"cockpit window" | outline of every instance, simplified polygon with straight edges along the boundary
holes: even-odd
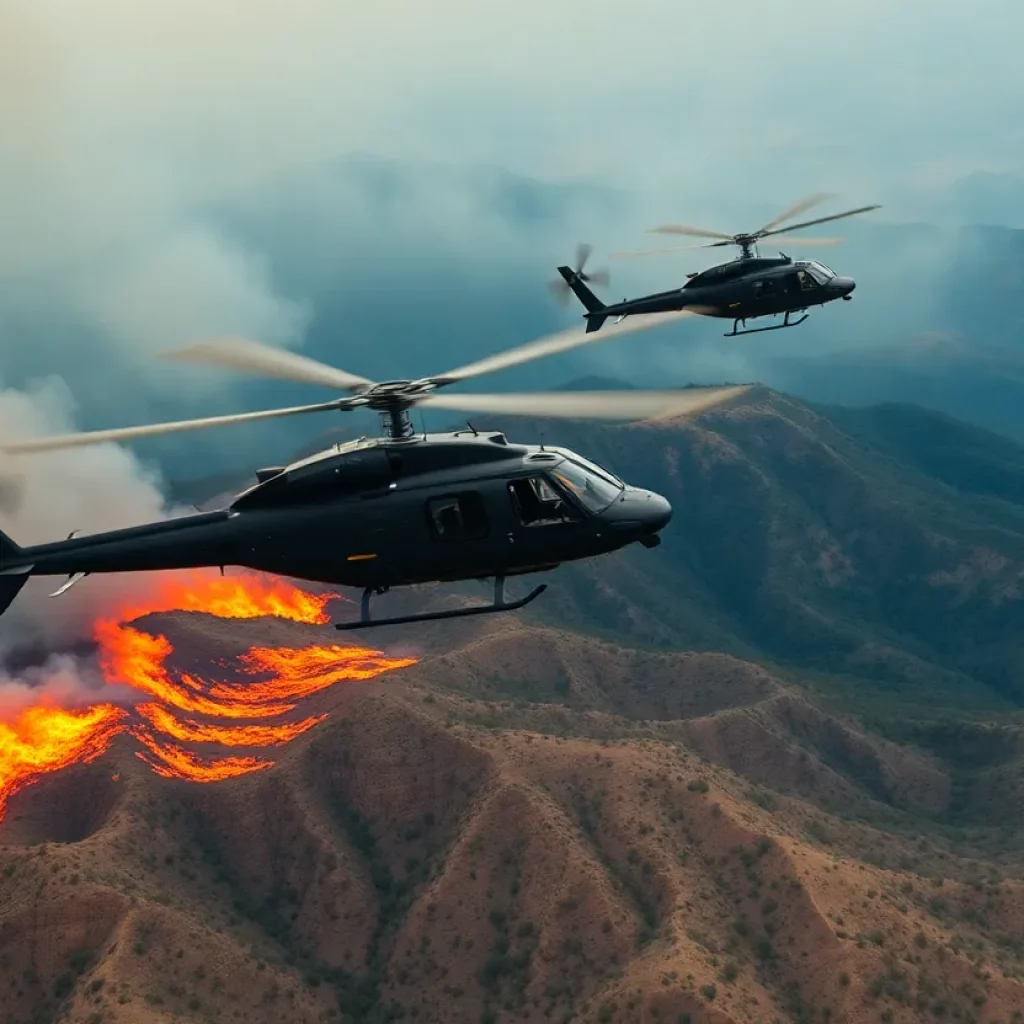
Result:
[[[622,488],[594,472],[590,472],[574,461],[565,460],[555,469],[550,472],[555,481],[572,493],[590,512],[597,513],[603,511],[620,495]]]
[[[808,290],[827,284],[830,280],[836,276],[833,271],[817,261],[801,261],[795,264],[801,289]]]
[[[581,517],[542,475],[514,480],[508,486],[513,505],[523,526],[545,526],[578,521]]]
[[[465,492],[432,499],[426,503],[434,535],[443,542],[457,542],[484,538],[488,532],[486,512],[481,496],[475,492]]]
[[[815,281],[819,285],[825,285],[835,275],[822,265],[816,262],[809,262],[805,268],[807,272]]]
[[[621,490],[625,487],[624,482],[607,469],[596,464],[573,451],[562,448],[552,448],[553,451],[589,472],[606,481]]]

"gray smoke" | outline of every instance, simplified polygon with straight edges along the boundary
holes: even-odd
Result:
[[[0,529],[18,544],[27,545],[63,539],[74,529],[84,533],[127,527],[166,517],[179,511],[165,506],[158,475],[138,462],[129,451],[112,444],[81,449],[24,456],[7,456],[0,466],[0,474],[18,498],[0,511]],[[143,593],[147,585],[143,576],[87,577],[59,599],[47,598],[64,580],[47,578],[32,579],[0,620],[0,651],[28,643],[66,644],[89,637],[90,624],[135,593]],[[0,438],[19,439],[75,429],[74,406],[65,384],[52,378],[27,391],[0,390]]]
[[[66,654],[51,654],[41,666],[27,668],[16,675],[0,674],[0,722],[14,718],[27,709],[42,704],[67,708],[87,707],[98,702],[128,704],[137,701],[142,695],[126,686],[108,685],[92,661]]]

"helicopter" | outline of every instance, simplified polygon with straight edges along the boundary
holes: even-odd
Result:
[[[652,229],[652,233],[714,238],[712,242],[666,249],[613,254],[620,257],[642,256],[694,249],[737,245],[741,252],[737,259],[689,275],[683,287],[611,304],[604,304],[587,284],[608,284],[608,271],[600,270],[588,274],[584,270],[592,248],[582,242],[577,248],[575,268],[557,267],[560,278],[551,283],[552,290],[563,303],[571,290],[585,308],[586,332],[597,332],[611,316],[617,324],[628,316],[690,310],[695,314],[735,321],[726,338],[793,327],[808,319],[807,309],[840,299],[849,301],[856,286],[854,279],[840,276],[819,261],[796,261],[781,252],[779,257],[761,257],[757,251],[758,240],[881,208],[875,204],[783,227],[778,226],[829,197],[824,193],[802,200],[756,231],[731,235],[673,223]],[[836,245],[842,238],[778,239],[782,244]],[[784,313],[782,324],[747,329],[747,320]],[[798,319],[790,319],[793,313],[801,314]]]
[[[684,388],[672,391],[543,392],[534,394],[441,394],[443,387],[583,343],[578,337],[544,339],[430,378],[376,382],[290,352],[240,338],[217,340],[166,353],[164,357],[330,387],[348,394],[310,405],[33,439],[0,445],[5,454],[18,455],[317,412],[375,410],[381,418],[382,435],[338,444],[291,464],[258,469],[255,483],[222,508],[133,527],[23,548],[0,532],[0,614],[8,608],[30,576],[68,576],[51,597],[59,597],[89,574],[235,566],[316,582],[363,589],[360,619],[334,624],[343,630],[516,610],[534,601],[547,587],[541,584],[519,600],[505,600],[505,578],[554,569],[561,563],[608,553],[634,543],[656,548],[673,512],[665,497],[634,486],[567,448],[511,443],[503,433],[472,428],[441,434],[416,433],[409,413],[415,407],[577,419],[620,420],[699,413],[739,396],[749,385]],[[494,579],[491,604],[373,620],[370,599],[400,585]]]

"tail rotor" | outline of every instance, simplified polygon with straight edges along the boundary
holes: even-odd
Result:
[[[586,243],[577,244],[575,264],[572,273],[578,281],[592,284],[602,287],[607,287],[610,282],[610,275],[608,269],[602,268],[586,274],[585,267],[593,250],[592,246]],[[567,281],[560,277],[549,282],[549,289],[560,304],[565,306],[568,302],[571,291],[571,287]]]

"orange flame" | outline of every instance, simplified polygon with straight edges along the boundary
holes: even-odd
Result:
[[[160,578],[149,597],[94,625],[101,669],[108,684],[127,684],[148,698],[129,711],[106,702],[79,711],[43,706],[28,709],[11,724],[0,723],[0,820],[10,796],[46,773],[94,759],[105,752],[116,735],[127,731],[144,747],[135,754],[160,776],[211,783],[270,768],[274,762],[263,757],[229,755],[222,751],[237,747],[262,748],[286,744],[326,719],[326,713],[292,721],[269,722],[295,710],[299,701],[344,681],[370,680],[382,673],[415,664],[416,658],[390,659],[377,650],[333,644],[291,648],[253,647],[228,668],[250,681],[208,680],[170,669],[166,663],[175,650],[165,635],[147,633],[126,624],[150,613],[174,611],[201,612],[225,619],[279,618],[299,623],[323,625],[330,620],[324,608],[339,594],[311,594],[284,581],[251,574],[222,577],[195,572]],[[181,743],[209,744],[221,750],[202,757]]]
[[[76,763],[86,763],[105,753],[115,735],[123,729],[126,712],[115,705],[99,704],[85,710],[71,710],[50,706],[31,707],[21,712],[13,722],[0,722],[0,820],[3,816],[10,797],[45,774],[56,771]]]
[[[137,606],[120,608],[118,615],[119,622],[129,622],[148,614],[173,611],[202,612],[224,619],[250,619],[271,616],[296,622],[322,625],[331,621],[324,608],[331,600],[344,599],[336,593],[311,594],[279,579],[250,574],[239,576],[212,576],[202,571],[187,571],[159,579],[156,590]]]
[[[132,733],[149,748],[156,759],[139,752],[137,756],[149,765],[155,773],[167,778],[179,778],[197,782],[217,782],[271,767],[274,762],[253,757],[227,757],[205,761],[194,754],[172,743],[158,741],[149,731],[137,726]]]

